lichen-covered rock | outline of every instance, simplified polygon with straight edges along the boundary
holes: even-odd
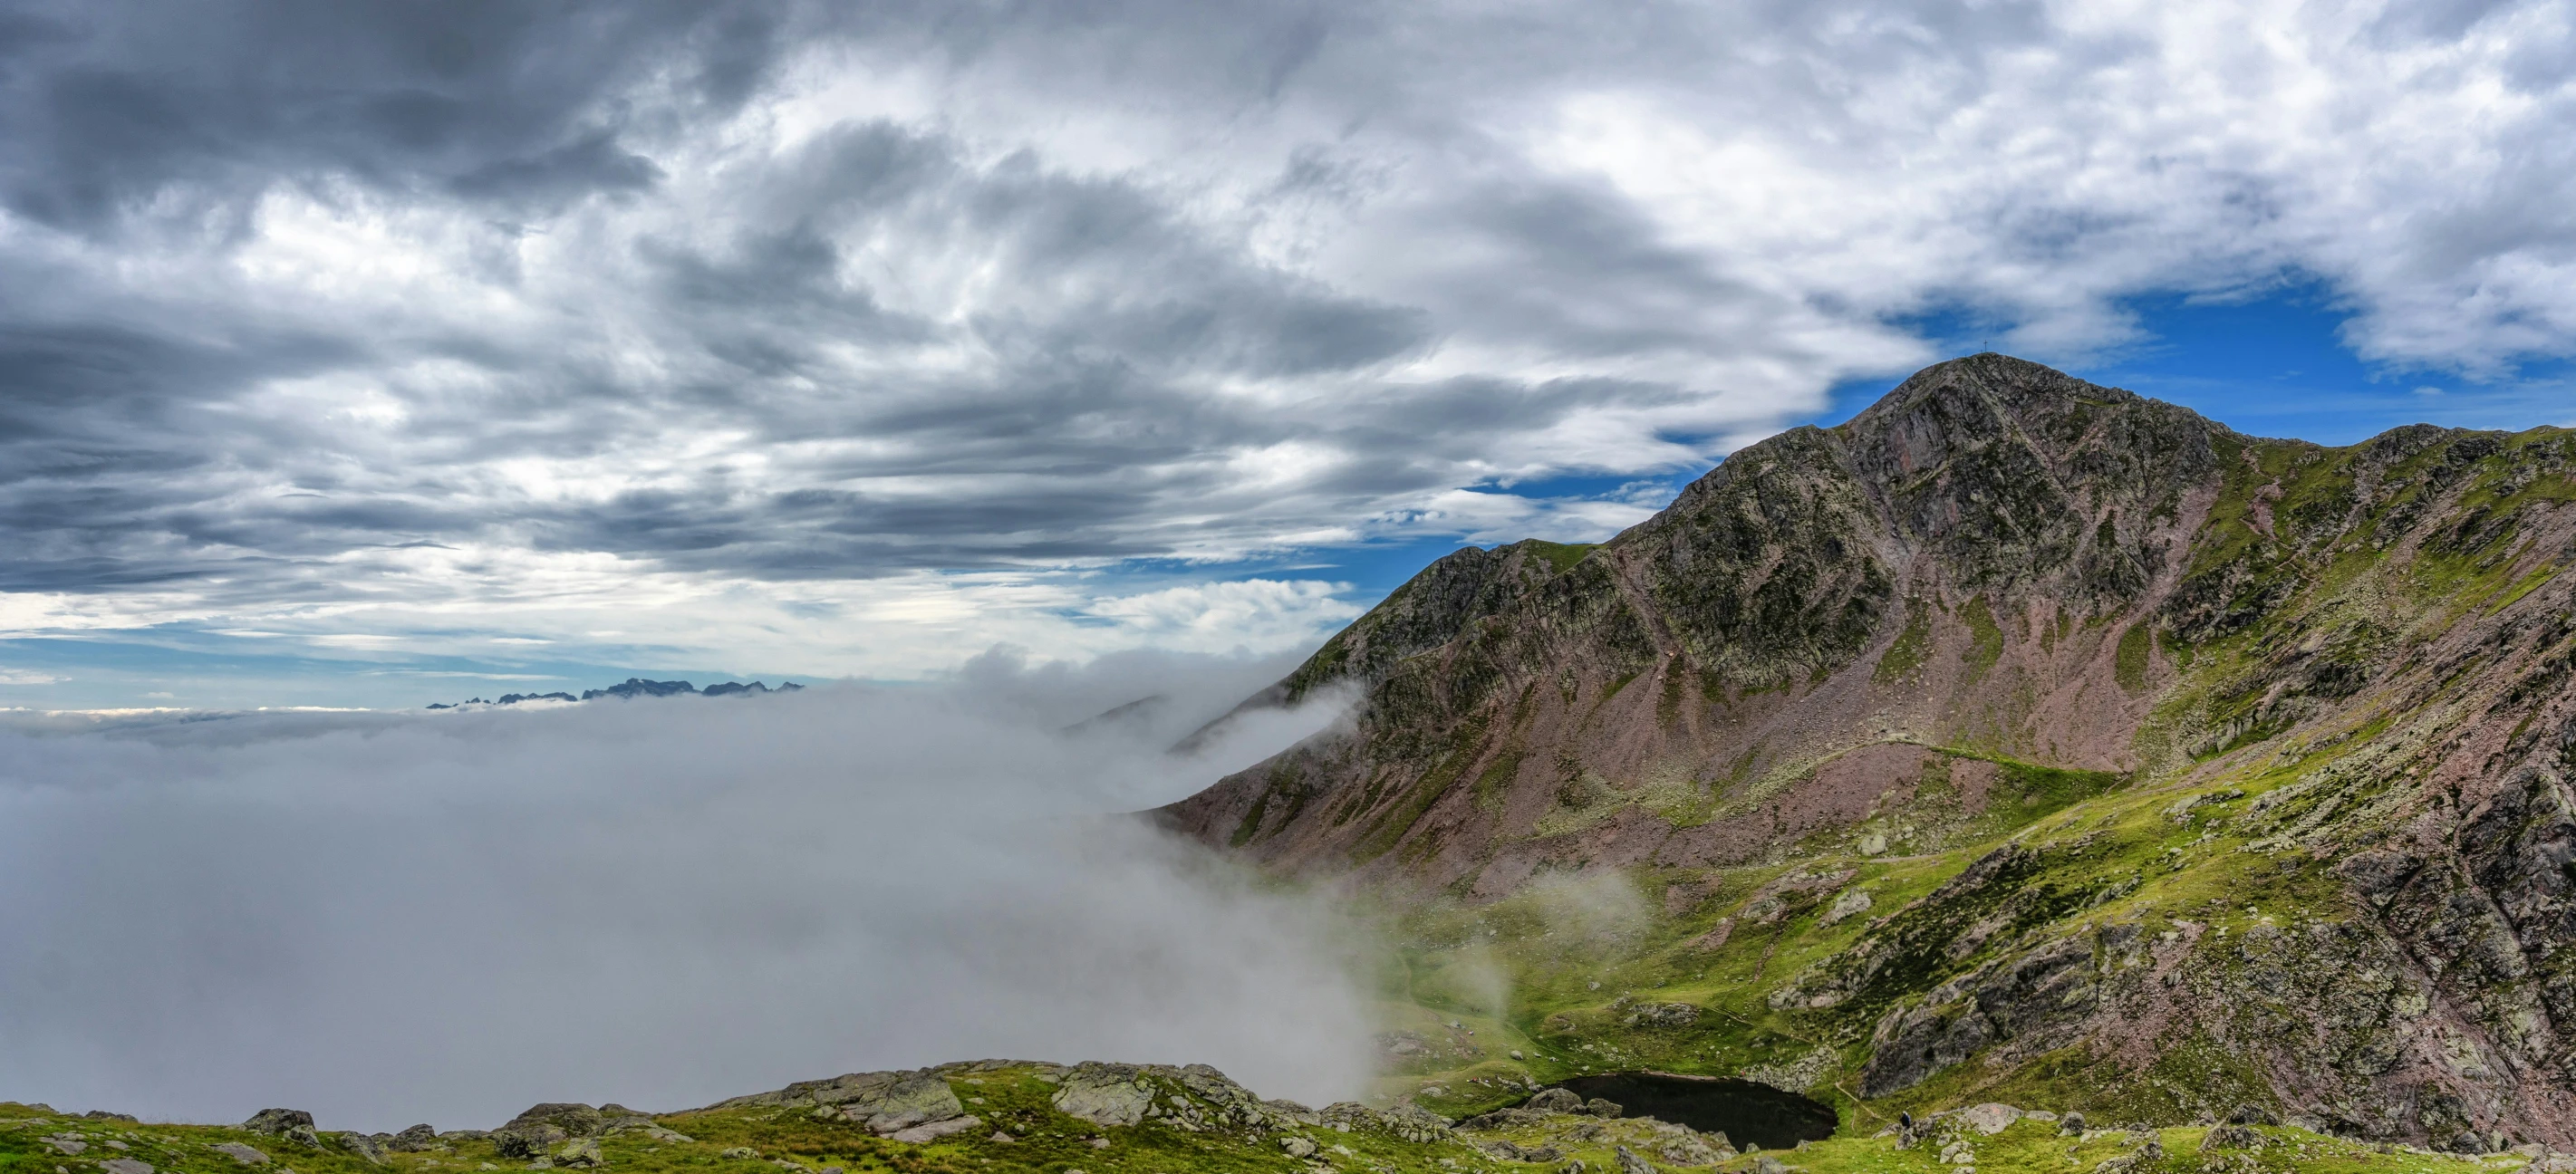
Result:
[[[1068,1073],[1051,1100],[1058,1111],[1104,1126],[1119,1127],[1133,1126],[1142,1120],[1154,1097],[1154,1088],[1134,1065],[1083,1063]]]
[[[941,1138],[971,1131],[980,1127],[983,1123],[979,1117],[967,1115],[919,1124],[895,1131],[889,1135],[892,1140],[914,1144],[925,1144]]]
[[[341,1147],[353,1153],[371,1165],[383,1165],[386,1161],[384,1139],[379,1136],[351,1132],[339,1134],[336,1139]]]
[[[260,1111],[244,1122],[241,1128],[247,1131],[273,1135],[284,1135],[290,1130],[301,1128],[308,1131],[314,1128],[315,1122],[311,1114],[305,1111],[281,1108],[271,1108]]]
[[[1631,1010],[1625,1020],[1626,1026],[1656,1028],[1686,1027],[1698,1022],[1701,1016],[1701,1009],[1695,1005],[1684,1003],[1650,1003],[1640,1005]]]
[[[435,1149],[439,1143],[437,1132],[429,1124],[421,1123],[406,1128],[394,1134],[384,1145],[384,1149],[400,1152],[422,1152]]]

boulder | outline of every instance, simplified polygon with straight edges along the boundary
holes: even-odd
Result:
[[[239,1164],[246,1165],[268,1164],[270,1160],[266,1154],[250,1146],[239,1143],[222,1143],[210,1147],[213,1151],[231,1158]]]
[[[1614,1119],[1623,1115],[1624,1107],[1605,1098],[1595,1097],[1585,1102],[1582,1111],[1596,1117]]]
[[[560,1130],[564,1138],[597,1136],[605,1127],[606,1117],[600,1110],[589,1105],[574,1103],[541,1103],[524,1111],[501,1128],[508,1130],[527,1131],[539,1126],[552,1126]]]
[[[2278,1126],[2279,1119],[2266,1107],[2257,1103],[2239,1103],[2230,1112],[2227,1118],[2228,1124],[2247,1125]]]
[[[889,1135],[891,1140],[912,1144],[925,1144],[943,1137],[965,1132],[980,1127],[982,1120],[973,1116],[961,1116],[938,1121],[920,1124],[899,1130]]]
[[[1999,1133],[2023,1116],[2023,1111],[2011,1105],[1989,1102],[1974,1106],[1961,1112],[1960,1117],[1965,1124],[1983,1134],[1991,1136]]]
[[[147,1163],[131,1158],[114,1158],[100,1163],[100,1169],[107,1174],[154,1174],[154,1167]]]
[[[2200,1148],[2204,1151],[2227,1149],[2251,1149],[2260,1148],[2264,1142],[2262,1136],[2249,1126],[2231,1123],[2212,1126],[2204,1137]]]
[[[1584,1100],[1578,1095],[1563,1088],[1549,1088],[1541,1091],[1525,1102],[1525,1108],[1552,1113],[1580,1113],[1584,1111]]]
[[[2080,1136],[2086,1132],[2086,1120],[2080,1112],[2069,1112],[2060,1119],[2059,1130],[2061,1134],[2071,1136]]]
[[[578,1137],[564,1144],[552,1157],[556,1165],[575,1168],[589,1168],[602,1165],[603,1161],[598,1141],[590,1137]]]
[[[549,1125],[526,1131],[506,1129],[492,1131],[488,1136],[497,1156],[505,1160],[522,1161],[535,1159],[548,1147],[561,1141],[560,1131]],[[548,1132],[556,1135],[548,1138]]]
[[[386,1161],[384,1145],[376,1137],[360,1133],[350,1132],[337,1135],[339,1145],[372,1165],[383,1165]]]
[[[758,1151],[750,1147],[737,1146],[729,1148],[720,1152],[720,1157],[730,1159],[756,1160],[759,1156]]]
[[[1623,1145],[1614,1147],[1614,1159],[1620,1174],[1660,1174],[1653,1165]]]
[[[1316,1152],[1317,1147],[1312,1140],[1299,1136],[1291,1136],[1280,1139],[1281,1148],[1288,1157],[1298,1159],[1310,1157]]]
[[[1625,1022],[1629,1027],[1685,1027],[1696,1023],[1701,1015],[1701,1008],[1687,1003],[1653,1003],[1640,1005],[1627,1016]]]
[[[272,1135],[284,1135],[289,1129],[300,1128],[310,1131],[315,1123],[311,1114],[300,1110],[280,1108],[263,1109],[243,1123],[241,1128],[248,1131]]]
[[[890,1134],[931,1122],[944,1121],[962,1116],[965,1110],[943,1075],[931,1070],[855,1074],[807,1086],[797,1086],[810,1101],[880,1134]]]
[[[1142,1119],[1153,1097],[1153,1089],[1131,1065],[1083,1063],[1067,1074],[1051,1101],[1059,1112],[1106,1126],[1132,1126]]]
[[[386,1149],[399,1152],[424,1152],[435,1148],[439,1145],[437,1132],[429,1124],[423,1123],[408,1127],[393,1135],[385,1144]]]

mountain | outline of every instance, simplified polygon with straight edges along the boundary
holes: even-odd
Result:
[[[1596,547],[1527,542],[1444,557],[1330,641],[1272,692],[1290,702],[1330,686],[1359,691],[1352,720],[1157,814],[1172,827],[1289,875],[1348,878],[1491,952],[1519,984],[1500,1014],[1544,1041],[1682,1071],[1803,1062],[1815,1087],[1888,1111],[2022,1088],[2046,1102],[2152,1121],[2207,1120],[2242,1100],[2335,1133],[2486,1152],[2518,1139],[2576,1146],[2576,733],[2576,614],[2563,568],[2576,553],[2576,433],[2399,429],[2343,449],[2242,435],[2182,408],[1987,353],[1926,368],[1842,426],[1796,428],[1735,453],[1654,517]],[[1590,961],[1512,930],[1503,913],[1552,888],[1607,876],[1664,896],[1651,924]],[[1669,1030],[1637,1022],[1636,993],[1564,985],[1584,965],[1667,988],[1653,998],[1727,1010]],[[1417,969],[1456,963],[1462,946],[1424,948]],[[1564,1008],[1534,1018],[1531,989]]]
[[[539,701],[582,702],[605,698],[625,700],[641,697],[696,695],[709,697],[735,695],[761,695],[773,692],[801,691],[803,686],[787,681],[775,690],[756,680],[748,683],[728,682],[713,684],[701,690],[688,681],[654,681],[631,677],[623,683],[599,689],[586,689],[578,698],[565,691],[534,694],[506,694],[492,702],[477,697],[458,704],[433,703],[425,708],[432,710],[456,709],[469,705],[509,705]]]

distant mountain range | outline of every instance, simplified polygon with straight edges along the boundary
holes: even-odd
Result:
[[[538,701],[580,702],[603,698],[626,698],[692,695],[709,697],[751,695],[800,691],[804,687],[789,681],[774,689],[757,680],[748,683],[728,682],[713,684],[701,689],[686,681],[652,681],[639,678],[630,678],[623,683],[604,688],[586,690],[577,697],[569,692],[511,693],[492,700],[473,698],[455,704],[435,703],[425,707],[431,710],[446,710],[472,706],[509,705]]]

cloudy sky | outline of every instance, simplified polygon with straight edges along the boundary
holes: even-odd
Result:
[[[2567,376],[2576,329],[2576,21],[2565,3],[1741,3],[1736,5],[1133,3],[123,4],[0,4],[0,706],[385,705],[600,684],[628,673],[905,679],[939,674],[998,644],[1042,663],[1139,648],[1274,656],[1309,644],[1459,542],[1599,539],[1643,517],[1731,449],[1785,426],[1844,418],[1913,367],[1964,351],[2001,348],[2193,406],[2249,431],[2345,442],[2406,420],[2507,427],[2576,422]]]

